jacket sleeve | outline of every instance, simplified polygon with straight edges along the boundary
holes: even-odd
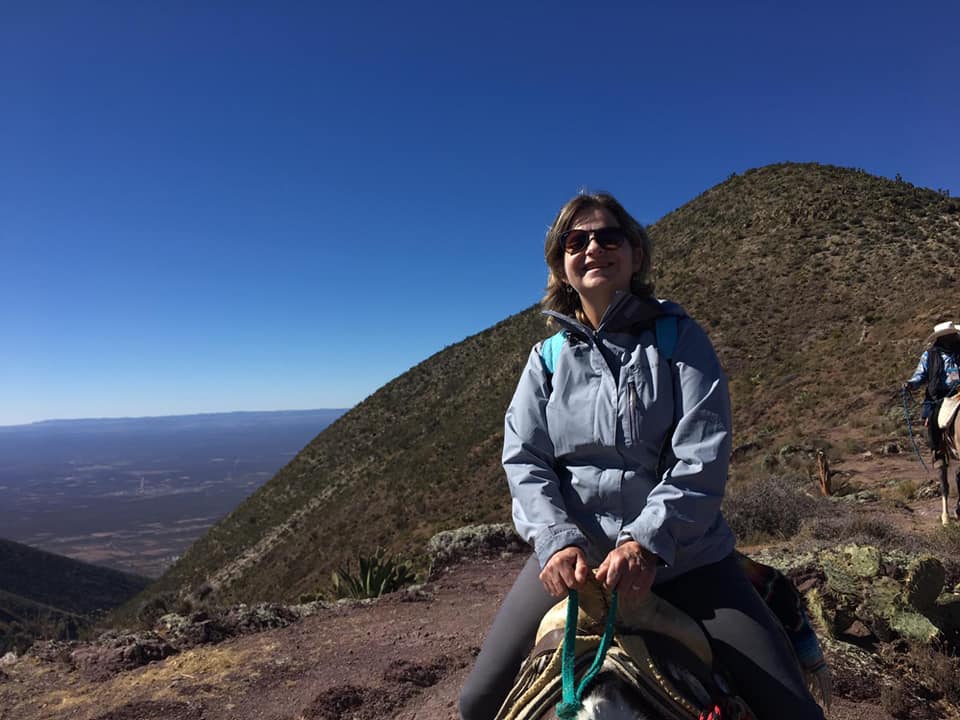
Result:
[[[668,566],[674,565],[683,548],[697,543],[717,521],[727,480],[732,438],[732,422],[727,379],[708,336],[693,320],[682,321],[671,368],[676,418],[672,436],[667,437],[660,481],[650,493],[644,508],[636,519],[624,527],[618,538],[618,544],[633,539],[657,555]]]
[[[908,386],[912,389],[919,387],[927,381],[929,362],[929,350],[923,352],[918,365],[912,377],[907,382]]]
[[[505,417],[505,435],[502,459],[512,498],[512,515],[518,534],[533,545],[542,569],[553,554],[564,547],[575,545],[587,550],[587,538],[568,516],[554,464],[554,447],[547,428],[546,408],[551,389],[551,383],[541,356],[539,344],[533,348]]]

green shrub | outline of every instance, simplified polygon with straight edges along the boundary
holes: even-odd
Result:
[[[178,609],[176,592],[166,591],[151,597],[139,605],[136,615],[136,618],[141,627],[149,629],[154,627],[159,618]]]
[[[841,445],[846,454],[861,454],[867,449],[863,441],[858,438],[845,438]]]
[[[348,567],[343,567],[332,573],[332,593],[339,598],[374,598],[397,590],[412,583],[416,579],[408,566],[395,557],[387,556],[383,548],[378,548],[374,554],[368,557],[360,556],[358,560],[359,570],[355,575]]]

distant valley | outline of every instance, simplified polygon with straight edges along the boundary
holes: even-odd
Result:
[[[192,543],[291,460],[316,435],[345,412],[342,408],[303,411],[247,412],[144,418],[48,421],[29,425],[0,427],[0,536],[62,555],[156,578]]]

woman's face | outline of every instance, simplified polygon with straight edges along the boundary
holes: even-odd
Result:
[[[960,351],[960,335],[954,333],[949,335],[943,336],[940,339],[941,346],[950,354],[958,354]]]
[[[586,247],[578,253],[570,254],[564,251],[563,262],[565,279],[581,297],[593,303],[610,301],[616,291],[629,291],[633,274],[640,269],[642,262],[642,252],[640,248],[634,248],[627,239],[616,249],[603,249],[592,235]],[[592,208],[576,215],[569,229],[595,230],[607,227],[619,227],[618,221],[604,208]]]

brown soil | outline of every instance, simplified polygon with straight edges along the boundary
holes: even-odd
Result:
[[[336,607],[286,627],[195,648],[166,659],[95,682],[61,663],[28,656],[4,667],[0,679],[0,720],[317,720],[393,718],[399,720],[450,720],[457,717],[456,698],[495,610],[526,557],[521,554],[490,560],[478,560],[451,568],[417,593],[399,593],[372,603]],[[927,482],[914,458],[903,454],[891,456],[858,456],[835,468],[841,477],[862,487],[883,490],[892,497],[863,506],[863,512],[874,514],[910,533],[935,532],[940,520],[938,498],[900,501],[894,497],[898,481],[912,478],[919,486]],[[883,709],[875,688],[861,687],[855,674],[837,678],[838,695],[829,717],[840,720],[890,717]],[[927,703],[926,714],[910,713],[908,717],[960,717],[941,703]]]

